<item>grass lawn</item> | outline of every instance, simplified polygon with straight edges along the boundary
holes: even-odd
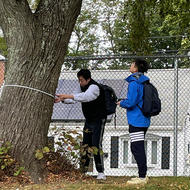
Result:
[[[79,180],[71,182],[65,181],[66,180],[61,180],[47,184],[37,185],[22,185],[22,186],[16,183],[12,184],[0,184],[0,189],[7,190],[60,190],[132,190],[136,189],[145,190],[190,190],[190,177],[153,177],[149,178],[149,183],[143,186],[130,186],[126,185],[126,181],[130,178],[128,177],[107,177],[107,181],[98,181],[95,179]]]

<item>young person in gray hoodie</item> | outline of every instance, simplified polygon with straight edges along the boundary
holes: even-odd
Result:
[[[55,103],[57,103],[61,101],[64,103],[70,103],[81,102],[83,114],[85,118],[85,122],[83,132],[83,145],[87,144],[90,147],[95,147],[98,149],[98,153],[94,154],[94,158],[96,167],[98,174],[97,179],[102,180],[106,180],[106,177],[104,173],[104,169],[103,156],[101,153],[102,147],[102,143],[104,131],[104,128],[106,123],[107,117],[104,99],[104,92],[100,85],[95,81],[91,78],[91,72],[87,69],[81,69],[77,74],[78,79],[80,84],[73,94],[60,94],[56,95]],[[87,154],[80,159],[86,161],[82,164],[83,166],[83,170],[85,173],[88,169],[90,159],[89,158]]]

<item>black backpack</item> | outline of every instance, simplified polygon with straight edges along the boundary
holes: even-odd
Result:
[[[141,110],[144,116],[149,117],[158,115],[161,111],[161,101],[159,97],[158,92],[155,86],[148,81],[144,82],[146,83],[142,83],[144,84],[143,95],[143,104],[141,109],[139,105],[138,106]]]
[[[114,90],[110,86],[102,84],[99,84],[100,86],[104,91],[105,102],[106,112],[107,115],[114,114],[116,111],[117,103],[116,105],[117,99],[117,97]]]

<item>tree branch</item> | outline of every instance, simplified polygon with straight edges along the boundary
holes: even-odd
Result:
[[[74,14],[74,10],[70,9],[70,7],[76,7],[77,9],[77,10],[81,7],[82,1],[83,0],[53,0],[55,1],[49,0],[40,0],[35,13],[38,14],[42,15],[43,14],[52,14],[52,12],[59,14],[63,14],[62,13],[66,14],[67,12],[72,10]]]
[[[27,0],[0,0],[0,23],[3,29],[4,27],[4,23],[7,23],[8,18],[10,23],[10,19],[15,19],[19,21],[21,19],[23,22],[23,18],[27,18],[28,20],[28,15],[32,14],[32,13]],[[23,17],[23,15],[25,16],[27,17]]]
[[[49,11],[47,10],[51,7],[51,3],[52,5],[56,3],[50,0],[40,0],[36,10],[36,13],[44,12]]]
[[[81,4],[82,4],[82,0],[53,0],[55,1],[49,0],[41,0],[39,3],[35,13],[35,17],[43,27],[42,26],[43,31],[43,35],[46,39],[48,37],[50,30],[51,32],[51,36],[59,31],[59,33],[64,35],[66,33],[71,29],[73,29],[73,27],[80,12]],[[71,28],[67,28],[68,23],[74,23],[68,26]]]

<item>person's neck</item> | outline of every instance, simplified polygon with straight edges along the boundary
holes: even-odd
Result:
[[[134,72],[131,74],[138,75],[143,75],[145,73],[139,72]]]

